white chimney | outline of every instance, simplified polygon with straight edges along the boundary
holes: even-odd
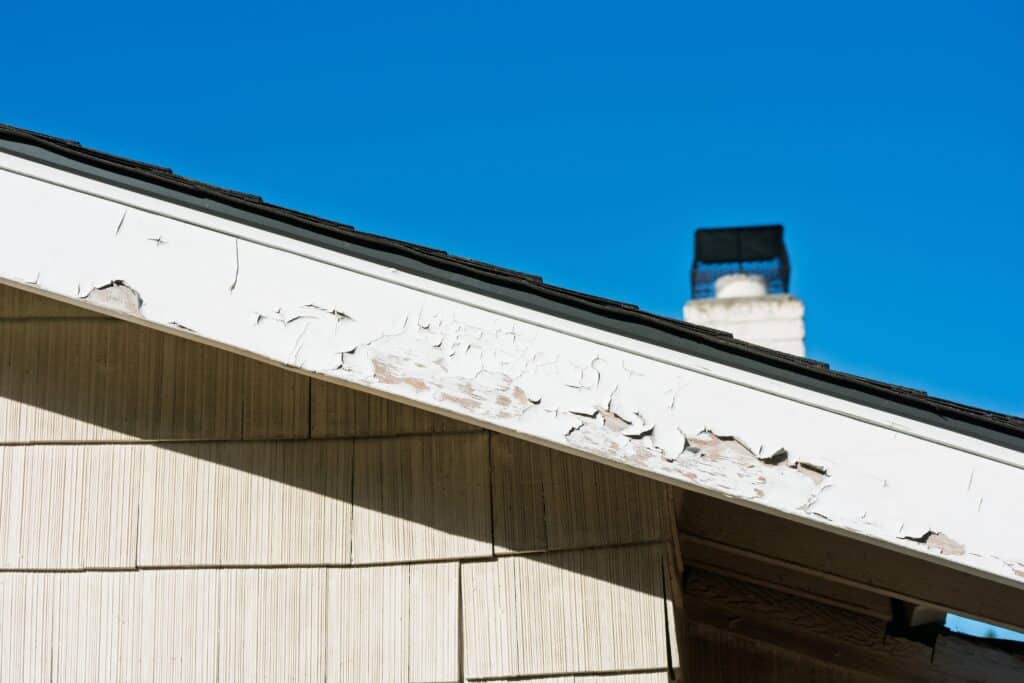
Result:
[[[782,236],[782,226],[761,226],[745,228],[699,229],[695,238],[695,254],[691,277],[694,298],[684,305],[684,321],[729,332],[739,339],[795,355],[805,356],[804,303],[788,293],[789,263]]]

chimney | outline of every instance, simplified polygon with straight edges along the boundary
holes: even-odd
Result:
[[[696,231],[694,259],[691,271],[692,298],[683,308],[684,321],[732,333],[737,338],[791,354],[805,356],[804,303],[789,293],[789,262],[783,239],[782,225],[765,226],[726,228],[703,228]]]

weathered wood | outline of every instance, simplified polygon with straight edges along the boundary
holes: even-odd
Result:
[[[492,437],[492,457],[494,461],[495,517],[495,552],[571,549],[666,540],[673,534],[673,525],[664,502],[670,487],[659,482],[574,456],[495,433]]]
[[[887,621],[893,617],[892,598],[885,595],[841,582],[833,581],[820,574],[797,570],[784,563],[772,562],[753,554],[741,552],[727,545],[680,533],[681,550],[687,565],[711,570],[719,574],[741,579],[751,583],[805,597]]]
[[[494,683],[667,683],[668,679],[666,672],[653,672],[593,675],[575,675],[535,678],[494,679]]]
[[[350,560],[352,509],[352,463],[351,442],[347,440],[186,443],[147,446],[145,451],[138,564],[149,567],[347,564]]]
[[[219,350],[117,321],[88,321],[0,323],[0,360],[5,370],[0,376],[0,442],[129,440],[167,438],[240,438],[242,434],[242,358]]]
[[[140,680],[158,683],[174,683],[184,681],[216,681],[218,666],[218,652],[220,645],[220,577],[222,569],[198,569],[193,570],[143,571],[138,573],[141,591],[143,644],[141,661],[142,673]]]
[[[1024,680],[1024,643],[1012,641],[996,641],[943,631],[938,635],[934,649],[933,668],[949,676],[951,680],[996,683]]]
[[[349,441],[80,445],[71,441],[308,438],[312,422],[310,381],[304,376],[130,325],[22,297],[6,308],[1,294],[0,326],[0,441],[69,443],[0,447],[0,568],[62,572],[0,571],[0,680],[324,680],[450,681],[459,679],[459,572],[455,562],[328,570],[288,568],[83,572],[66,570],[131,568],[138,554],[151,566],[332,564],[394,562],[481,557],[490,554],[490,490],[494,488],[494,545],[498,553],[595,546],[661,538],[654,482],[571,456],[496,435],[489,468],[485,434],[360,440],[360,470],[354,469]],[[965,603],[1016,609],[1010,592],[994,596],[899,554],[721,504],[726,511],[688,507],[681,549],[694,573],[685,598],[678,588],[679,558],[672,554],[663,579],[641,558],[649,546],[603,549],[611,557],[596,561],[591,553],[559,553],[468,563],[464,599],[465,666],[487,671],[493,649],[506,677],[545,668],[545,681],[645,683],[664,679],[680,657],[665,641],[687,640],[689,681],[748,680],[752,670],[765,680],[861,681],[867,670],[891,679],[1009,680],[1022,675],[1018,653],[962,637],[941,633],[931,665],[927,646],[877,634],[889,594],[911,600],[952,590]],[[350,396],[320,402],[321,428],[354,435],[474,430],[469,426],[350,390],[323,385]],[[375,642],[357,652],[344,647],[354,632]],[[688,616],[677,636],[671,613]],[[327,574],[337,574],[334,595],[328,595]],[[895,575],[907,592],[886,587]],[[639,652],[655,665],[632,662]]]
[[[686,655],[685,639],[686,633],[684,594],[682,582],[685,566],[679,532],[672,532],[670,540],[666,545],[665,564],[665,590],[668,603],[666,611],[669,629],[670,654],[674,677],[677,681],[683,681],[682,674],[685,667],[683,660]],[[675,520],[677,516],[676,506],[678,501],[671,491],[665,497],[666,516],[671,520]]]
[[[410,434],[453,433],[480,430],[468,424],[363,392],[317,380],[311,380],[311,434],[313,438],[354,437],[371,437]]]
[[[357,440],[354,445],[353,526],[352,563],[359,564],[440,560],[490,556],[492,552],[488,444],[487,433],[404,437]]]
[[[223,569],[199,570],[42,573],[0,572],[0,680],[30,683],[49,681],[152,681],[160,683],[187,681],[323,681],[325,646],[325,569]]]
[[[244,376],[243,439],[289,439],[310,438],[310,379],[306,376],[266,364],[246,359],[244,363]]]
[[[930,675],[931,648],[924,644],[887,635],[885,621],[789,594],[701,570],[690,568],[687,572],[685,584],[685,604],[687,628],[694,622],[706,624],[730,633],[767,644],[797,655],[851,671],[903,680],[928,680]],[[700,657],[700,652],[688,647],[687,659]]]
[[[458,619],[459,583],[457,563],[433,563],[426,564],[328,569],[326,640],[327,646],[327,682],[367,681],[423,683],[459,681],[459,623]]]
[[[492,463],[492,484],[494,527],[494,551],[499,554],[527,551],[543,550],[548,547],[547,532],[545,483],[551,451],[544,447],[492,433],[490,444]]]
[[[9,681],[41,682],[54,680],[53,667],[52,637],[54,617],[61,595],[58,589],[61,575],[53,573],[0,572],[0,680]]]
[[[0,441],[11,443],[48,441],[75,442],[155,439],[241,438],[242,359],[218,350],[116,321],[83,320],[77,321],[0,322]]]
[[[308,433],[308,378],[205,345],[116,320],[99,318],[79,320],[38,320],[0,321],[0,443],[137,441],[305,437]]]
[[[549,549],[564,549],[667,540],[672,532],[672,522],[666,518],[664,501],[669,487],[657,481],[565,453],[552,451],[548,463],[549,472],[545,488],[545,505]]]
[[[463,606],[465,674],[467,678],[517,677],[572,673],[617,672],[669,669],[662,576],[663,545],[640,546],[501,557],[493,561],[465,563],[462,568]]]
[[[123,568],[135,566],[140,477],[142,466],[142,447],[128,445],[115,447],[72,445],[0,446],[0,568],[41,569]]]
[[[215,573],[209,572],[203,581],[188,581],[185,590],[175,590],[181,579],[196,579],[195,573],[163,573],[155,576],[131,571],[112,572],[0,573],[0,680],[30,683],[49,681],[149,681],[214,680],[216,644],[216,603],[204,589],[214,585]],[[199,617],[182,623],[184,613]],[[210,665],[202,666],[204,652]],[[209,623],[211,628],[201,629],[202,623]]]
[[[95,318],[103,317],[102,315],[86,308],[78,307],[12,287],[0,284],[0,320],[21,319]]]
[[[794,366],[775,373],[768,359],[738,359],[726,348],[714,362],[703,351],[656,344],[582,321],[556,320],[548,313],[451,283],[424,285],[423,276],[161,199],[9,154],[2,154],[0,213],[5,223],[18,226],[18,237],[0,250],[0,281],[31,284],[64,301],[81,300],[138,323],[228,347],[335,382],[364,389],[670,483],[769,510],[794,522],[866,539],[934,563],[1024,588],[1018,562],[1024,526],[1008,525],[1024,481],[1020,443],[997,438],[994,422],[973,437],[963,420],[939,402],[924,407],[953,417],[943,425],[934,413],[884,403],[870,387],[851,388],[842,377],[822,378],[831,388],[793,379],[807,369]]]
[[[245,683],[252,681],[286,681],[320,683],[324,682],[326,636],[325,623],[326,569],[289,568],[285,569],[226,569],[218,571],[219,595],[218,681]]]
[[[139,598],[139,575],[135,572],[57,573],[48,589],[57,592],[57,606],[52,617],[53,633],[49,634],[52,662],[51,676],[53,681],[96,681],[127,682],[137,680],[140,663],[142,608]]]
[[[694,654],[686,660],[683,680],[704,683],[796,683],[879,683],[884,680],[901,680],[878,677],[847,670],[771,646],[765,643],[741,637],[733,633],[704,624],[695,622],[688,625],[687,649]]]
[[[794,524],[782,518],[687,491],[678,521],[680,531],[699,540],[717,542],[771,561],[781,560],[793,568],[814,572],[825,578],[911,602],[938,606],[950,611],[1017,629],[1024,629],[1024,605],[1019,589],[938,564],[923,562],[912,556],[808,526]]]

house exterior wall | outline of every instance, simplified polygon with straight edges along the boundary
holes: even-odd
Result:
[[[256,204],[236,215],[246,201],[233,193],[217,194],[226,203],[191,200],[162,186],[178,182],[155,169],[136,191],[139,167],[119,166],[129,177],[106,178],[111,159],[90,153],[98,167],[88,170],[27,151],[16,132],[6,130],[0,156],[0,222],[18,234],[0,249],[0,282],[352,387],[694,491],[730,499],[801,524],[853,536],[1020,591],[1024,581],[1024,528],[1003,523],[1019,516],[1017,491],[1024,487],[1024,446],[1012,420],[773,356],[691,329],[681,328],[518,277],[374,237],[327,235],[319,222]],[[28,136],[27,145],[49,148],[55,143]],[[185,195],[204,191],[181,178]],[[83,149],[67,145],[68,156],[80,160]],[[996,614],[1003,623],[1022,623]]]
[[[672,615],[672,516],[668,488],[660,483],[185,340],[0,287],[0,681],[387,681],[530,680],[619,683],[664,682],[678,664]]]

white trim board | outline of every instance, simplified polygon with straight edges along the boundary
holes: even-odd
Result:
[[[0,281],[239,352],[669,482],[1015,585],[1024,587],[1024,526],[1014,523],[1024,514],[1024,453],[935,426],[446,285],[274,233],[7,154],[0,154],[0,220],[6,237],[0,255]]]

